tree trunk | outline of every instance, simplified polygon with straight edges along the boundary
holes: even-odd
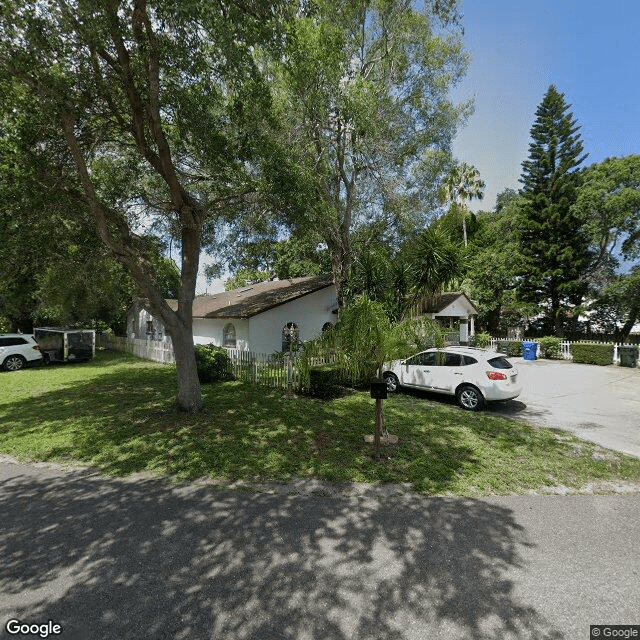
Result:
[[[631,308],[628,318],[620,330],[618,340],[621,342],[625,342],[629,337],[631,331],[635,324],[640,313],[640,307],[635,307],[635,306]]]
[[[465,249],[468,245],[467,235],[466,216],[466,212],[464,208],[462,208],[462,217],[463,237]]]
[[[552,295],[551,300],[551,318],[552,324],[554,331],[554,335],[558,337],[562,337],[562,329],[560,315],[560,304],[559,300],[556,296]]]
[[[187,412],[196,412],[202,408],[201,386],[197,373],[192,328],[179,324],[167,329],[171,337],[176,364],[178,383],[178,394],[176,400],[177,410]]]

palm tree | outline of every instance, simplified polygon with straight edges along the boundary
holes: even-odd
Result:
[[[420,314],[425,303],[431,298],[442,292],[444,288],[463,273],[463,257],[460,252],[442,233],[435,229],[429,228],[422,231],[407,244],[405,251],[405,257],[409,286],[409,294],[407,298],[406,309],[409,316]]]
[[[475,199],[482,200],[485,186],[485,182],[481,180],[479,171],[474,167],[465,163],[454,166],[445,180],[440,191],[440,199],[442,203],[450,202],[460,214],[462,218],[462,223],[464,243],[466,248],[468,243],[467,238],[466,217],[469,212],[465,202]]]

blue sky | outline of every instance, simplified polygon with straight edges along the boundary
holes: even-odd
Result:
[[[562,92],[581,128],[585,152],[589,153],[585,165],[610,157],[640,153],[640,4],[632,0],[611,0],[607,2],[587,0],[465,0],[462,9],[465,30],[464,43],[472,58],[467,75],[453,93],[456,98],[476,97],[476,109],[467,126],[459,132],[454,145],[456,158],[477,167],[486,183],[485,200],[471,205],[474,210],[494,208],[496,194],[508,187],[518,189],[522,162],[528,155],[529,132],[535,118],[535,111],[550,84],[554,84]]]

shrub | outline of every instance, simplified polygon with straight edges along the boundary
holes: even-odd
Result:
[[[388,358],[391,326],[383,305],[379,302],[370,300],[366,295],[360,295],[351,302],[341,313],[339,323],[328,338],[335,341],[336,347],[336,359],[342,378],[350,380],[355,384],[364,383],[374,377],[378,368]]]
[[[405,358],[418,352],[431,348],[444,346],[444,333],[435,321],[427,317],[418,318],[405,320],[399,323],[392,325],[388,335],[389,339],[387,347],[387,359]]]
[[[491,343],[491,338],[490,334],[486,333],[476,333],[473,337],[473,346],[480,348],[486,348],[490,347]]]
[[[518,357],[522,355],[522,341],[509,341],[507,345],[507,357]]]
[[[505,354],[509,357],[517,357],[522,355],[522,341],[516,341],[500,340],[497,344],[497,351]]]
[[[324,366],[311,367],[309,371],[309,378],[310,382],[309,389],[309,394],[314,397],[323,399],[327,399],[339,397],[342,393],[341,387],[339,385],[339,373],[337,368],[333,365],[322,365]]]
[[[546,336],[539,339],[540,346],[540,350],[542,357],[550,359],[557,359],[561,358],[561,339],[553,336]]]
[[[595,364],[604,366],[613,364],[614,348],[614,344],[582,343],[578,342],[572,344],[572,350],[573,362],[578,363]]]
[[[198,376],[201,383],[210,383],[233,379],[233,374],[232,363],[226,350],[213,344],[206,345],[194,345]]]

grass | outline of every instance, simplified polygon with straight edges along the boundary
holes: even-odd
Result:
[[[288,401],[281,390],[265,389],[236,381],[203,386],[205,409],[199,414],[182,414],[174,411],[175,369],[125,355],[100,352],[92,362],[0,374],[0,451],[22,460],[91,464],[108,474],[123,475],[144,471],[186,479],[208,477],[213,479],[286,481],[296,477],[317,477],[331,481],[413,483],[413,490],[425,494],[481,495],[519,493],[557,485],[575,488],[597,481],[640,482],[640,460],[610,451],[604,457],[596,445],[579,440],[561,431],[537,428],[487,413],[469,414],[450,404],[415,394],[399,394],[385,401],[385,419],[388,430],[400,438],[398,446],[384,448],[382,458],[376,461],[362,436],[374,430],[374,404],[367,393],[360,392],[329,402],[300,397]]]

